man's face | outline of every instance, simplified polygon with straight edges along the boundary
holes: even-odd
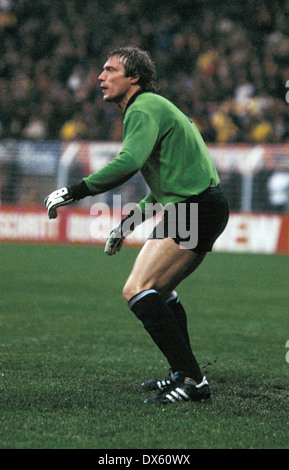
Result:
[[[108,59],[103,68],[103,71],[98,78],[101,82],[101,87],[103,95],[103,100],[110,102],[121,103],[121,102],[129,92],[131,90],[132,84],[135,80],[130,77],[125,77],[124,66],[119,61],[119,56],[113,56]]]

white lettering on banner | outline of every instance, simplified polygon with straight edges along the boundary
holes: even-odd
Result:
[[[281,219],[279,216],[257,215],[253,215],[231,214],[228,225],[223,233],[216,242],[214,246],[214,251],[248,252],[259,253],[275,253],[277,248],[281,225]]]
[[[56,240],[58,237],[58,223],[50,224],[46,214],[34,213],[1,212],[0,213],[0,240],[12,240],[43,241]]]
[[[121,214],[114,218],[112,213],[104,203],[103,208],[98,204],[90,214],[85,210],[67,209],[59,214],[58,218],[54,220],[49,220],[46,211],[21,209],[19,205],[16,209],[0,207],[0,241],[49,242],[85,243],[89,244],[104,243],[114,224],[120,220]],[[213,250],[227,252],[262,253],[268,254],[275,253],[280,249],[281,228],[285,234],[289,228],[284,231],[285,224],[288,224],[288,218],[279,215],[259,214],[250,214],[232,213],[227,226],[225,230],[215,243]],[[125,245],[142,245],[146,240],[163,215],[159,213],[154,217],[135,228],[137,229],[125,239]]]
[[[92,223],[92,219],[89,215],[83,214],[85,215],[73,213],[67,216],[66,231],[66,240],[69,242],[90,242],[94,240],[91,234],[90,229]],[[101,238],[100,233],[98,238]]]

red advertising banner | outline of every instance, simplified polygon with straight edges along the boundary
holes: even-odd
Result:
[[[89,208],[61,208],[58,218],[53,220],[48,219],[46,210],[40,207],[29,207],[6,205],[0,207],[0,242],[58,243],[79,244],[104,244],[106,238],[112,228],[118,221],[113,219],[113,215],[109,212],[98,215],[93,213]],[[262,253],[270,254],[277,253],[289,253],[289,215],[250,213],[232,213],[227,228],[214,245],[214,251]],[[124,242],[128,245],[142,245],[151,231],[153,226],[156,221],[150,220],[138,227]]]

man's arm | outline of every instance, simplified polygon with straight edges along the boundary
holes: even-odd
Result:
[[[123,141],[122,148],[119,154],[101,170],[83,179],[84,180],[92,194],[100,194],[116,187],[124,183],[140,170],[146,162],[152,153],[157,141],[159,130],[158,126],[150,116],[143,112],[136,111],[131,113],[125,118],[124,123]]]
[[[86,177],[79,185],[55,191],[45,199],[45,205],[48,211],[49,218],[57,218],[57,208],[66,205],[90,195],[95,195],[100,194],[119,186],[128,180],[140,170],[151,154],[156,143],[158,134],[158,125],[144,113],[139,112],[131,113],[130,118],[125,120],[124,127],[124,137],[122,149],[119,155],[97,172]]]

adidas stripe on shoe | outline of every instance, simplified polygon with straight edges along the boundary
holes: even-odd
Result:
[[[192,378],[184,378],[184,381],[181,383],[177,383],[173,384],[170,388],[164,391],[161,391],[156,395],[154,397],[148,398],[143,402],[146,404],[157,403],[164,404],[180,402],[197,401],[203,402],[205,400],[210,398],[211,394],[209,384],[204,376],[202,382],[198,385]]]
[[[170,369],[169,375],[168,377],[161,379],[152,379],[141,383],[141,386],[144,391],[163,391],[171,387],[176,381],[174,375],[174,374]]]

